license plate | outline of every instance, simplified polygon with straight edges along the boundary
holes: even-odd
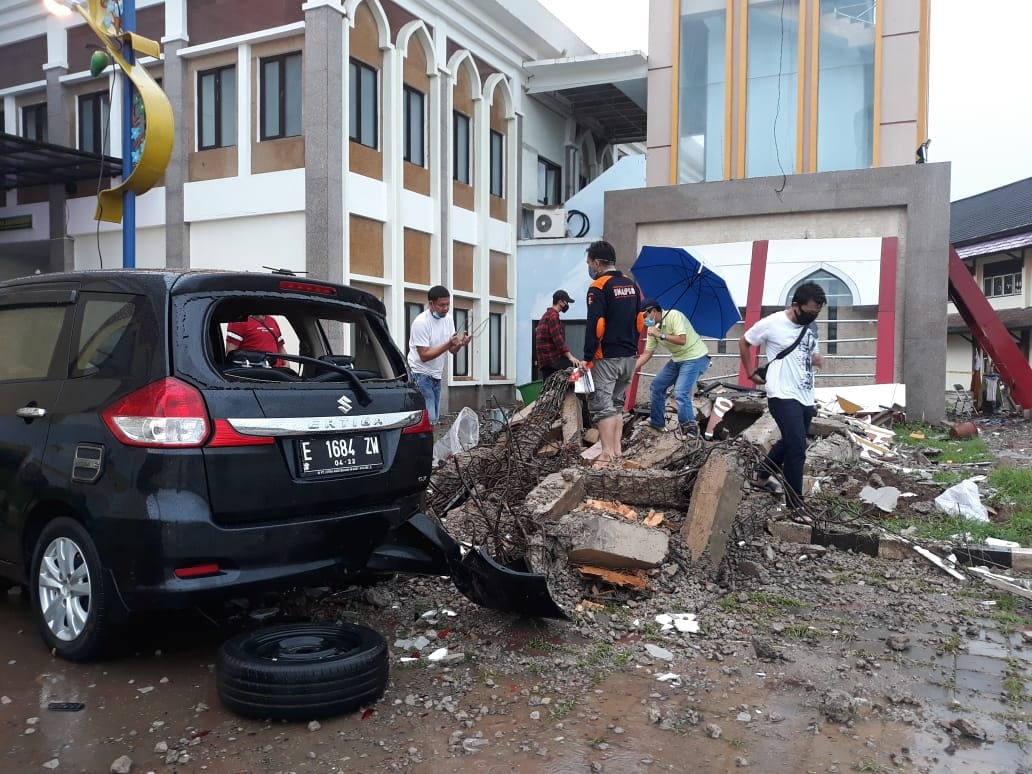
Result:
[[[295,441],[299,470],[302,478],[309,478],[373,470],[381,468],[383,463],[379,435],[348,434],[319,436]]]

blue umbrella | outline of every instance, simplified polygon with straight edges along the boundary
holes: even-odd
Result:
[[[721,339],[734,324],[741,321],[740,312],[723,278],[708,268],[683,248],[656,246],[644,246],[630,270],[645,296],[656,300],[664,310],[676,309],[685,314],[698,334]]]

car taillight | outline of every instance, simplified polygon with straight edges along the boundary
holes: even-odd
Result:
[[[404,428],[401,434],[411,434],[429,432],[433,432],[433,426],[430,422],[428,412],[424,409],[418,423]]]
[[[209,433],[210,423],[203,397],[197,389],[175,378],[167,377],[133,392],[100,412],[102,419],[119,441],[128,445],[163,448],[195,447],[202,445]]]
[[[219,447],[269,445],[275,443],[274,438],[266,436],[254,436],[244,435],[235,430],[226,419],[216,419],[214,423],[214,432],[208,444],[209,447]]]

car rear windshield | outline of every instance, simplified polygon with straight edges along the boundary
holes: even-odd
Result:
[[[404,357],[391,339],[384,318],[360,304],[284,298],[279,296],[248,295],[218,300],[212,305],[207,320],[209,357],[212,365],[228,381],[353,382],[389,382],[407,378]]]

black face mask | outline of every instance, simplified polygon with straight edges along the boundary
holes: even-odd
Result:
[[[796,312],[796,323],[805,327],[815,321],[819,314],[819,312],[811,312],[805,311],[800,308]]]

